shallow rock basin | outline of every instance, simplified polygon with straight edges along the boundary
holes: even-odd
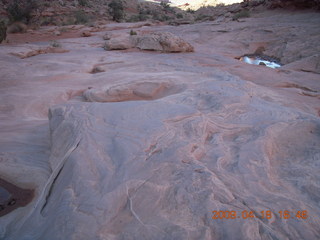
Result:
[[[11,195],[5,188],[1,187],[0,188],[0,205],[3,205],[10,199]]]
[[[260,65],[261,65],[272,68],[280,68],[281,66],[281,64],[280,64],[275,61],[264,59],[263,57],[257,56],[244,56],[240,58],[240,60],[245,62],[249,64]]]
[[[11,212],[17,208],[26,206],[26,205],[32,201],[34,195],[34,191],[32,190],[27,189],[23,189],[12,184],[0,178],[0,217],[5,215]]]

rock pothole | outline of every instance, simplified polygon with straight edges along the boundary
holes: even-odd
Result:
[[[169,82],[138,82],[134,83],[131,83],[113,86],[108,86],[101,89],[94,89],[94,88],[86,90],[83,95],[87,101],[92,102],[121,102],[126,101],[149,100],[154,100],[178,93],[184,90],[185,87],[183,85],[179,85],[173,84]]]
[[[237,59],[244,62],[249,64],[265,66],[271,68],[276,69],[274,68],[279,68],[283,65],[280,62],[280,60],[266,55],[254,54],[248,54],[235,58]]]
[[[13,184],[8,182],[5,180],[0,178],[0,217],[1,217],[11,212],[20,207],[23,207],[30,203],[34,196],[34,190],[28,189],[23,189]]]

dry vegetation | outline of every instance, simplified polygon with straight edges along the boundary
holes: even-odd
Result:
[[[9,1],[3,0],[0,4],[0,8],[4,9],[0,14],[0,42],[4,40],[5,36],[4,32],[11,33],[26,32],[27,28],[36,28],[49,25],[64,26],[68,25],[81,24],[93,26],[96,21],[103,23],[107,23],[111,21],[122,22],[155,21],[165,22],[175,25],[190,23],[201,21],[214,20],[218,18],[228,18],[233,20],[237,20],[250,17],[250,13],[253,8],[261,6],[272,9],[277,8],[320,8],[320,0],[273,0],[246,0],[241,3],[230,6],[224,6],[222,3],[215,6],[204,6],[196,11],[189,9],[185,11],[172,7],[164,1],[158,4],[147,2],[141,2],[137,0],[59,0],[52,1],[22,0],[15,0]],[[8,24],[8,31],[3,29],[7,29]]]

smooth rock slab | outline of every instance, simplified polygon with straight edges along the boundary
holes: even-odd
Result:
[[[319,228],[317,217],[319,213],[317,195],[312,189],[319,187],[318,169],[320,150],[316,146],[319,141],[320,120],[314,116],[259,98],[248,98],[247,90],[253,87],[234,77],[226,81],[208,81],[200,82],[182,92],[152,101],[139,101],[76,103],[64,104],[50,108],[50,124],[52,144],[50,162],[53,174],[30,216],[19,229],[19,236],[24,235],[24,240],[35,239],[57,240],[62,239],[114,239],[118,240],[137,239],[216,239],[271,239],[300,238],[316,239]],[[292,211],[305,210],[311,215],[308,221],[296,219],[288,221],[279,218],[278,212],[287,209]],[[261,218],[242,219],[242,211],[254,211],[257,216],[263,211],[270,211],[274,214],[273,221]],[[235,219],[213,219],[212,211],[236,211],[239,217]],[[267,88],[254,86],[258,96],[268,92]],[[304,175],[312,177],[312,184],[305,184]],[[296,169],[303,169],[303,173],[297,175]],[[8,239],[18,239],[16,234]],[[303,144],[298,143],[303,135]]]
[[[85,91],[83,95],[87,101],[94,102],[118,102],[138,100],[152,100],[164,97],[173,94],[175,94],[183,90],[183,86],[167,82],[139,82],[135,83],[124,84],[120,85],[107,87],[107,86],[102,89],[90,89]]]

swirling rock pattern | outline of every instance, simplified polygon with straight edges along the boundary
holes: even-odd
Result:
[[[104,87],[104,89],[90,89],[85,91],[84,96],[87,101],[94,102],[118,102],[138,100],[152,100],[164,97],[173,94],[177,93],[183,89],[183,86],[177,86],[174,84],[167,82],[136,82],[138,83],[133,83],[118,85],[116,86]]]
[[[0,177],[24,189],[34,189],[34,197],[30,203],[0,217],[0,240],[59,240],[64,239],[89,240],[185,240],[237,239],[241,240],[300,239],[320,239],[319,175],[320,163],[320,142],[319,73],[301,70],[317,70],[314,49],[318,48],[318,35],[314,34],[320,21],[320,15],[311,12],[281,13],[267,12],[263,15],[254,16],[243,22],[232,22],[220,25],[215,22],[207,22],[186,26],[145,26],[134,30],[143,31],[176,32],[193,45],[195,52],[174,54],[146,51],[106,51],[102,49],[104,32],[97,32],[89,38],[60,39],[59,43],[70,52],[61,54],[49,53],[21,59],[9,53],[29,50],[29,45],[0,47]],[[276,69],[246,64],[233,58],[254,52],[261,45],[268,51],[284,50],[278,53],[295,61],[310,57],[307,61]],[[212,211],[237,211],[239,219],[214,219]],[[308,219],[297,218],[294,213],[288,220],[280,216],[279,211],[308,211]],[[0,202],[7,204],[13,194],[8,188],[0,184]],[[112,36],[128,35],[127,25],[113,25]],[[289,50],[277,40],[290,35],[293,30],[297,37],[288,42]],[[243,211],[255,212],[255,217],[244,219],[240,216]],[[303,40],[307,51],[302,51],[299,44],[290,43]],[[273,213],[272,219],[262,217],[261,211]],[[101,67],[99,71],[91,75],[93,67]],[[35,43],[30,46],[44,47],[42,43]],[[313,63],[306,69],[306,63]]]

